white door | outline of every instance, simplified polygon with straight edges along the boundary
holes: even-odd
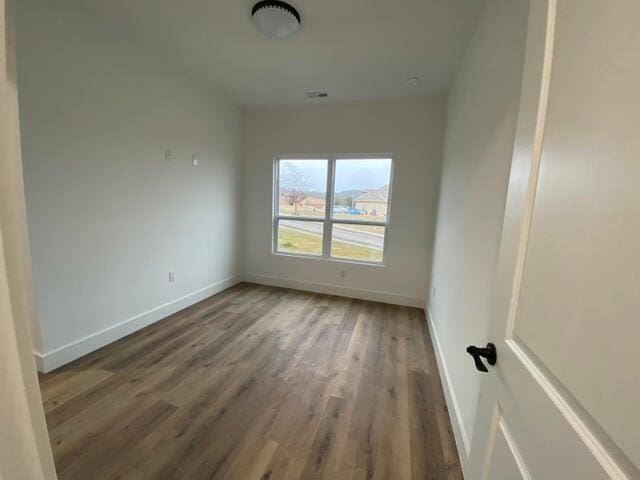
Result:
[[[497,363],[485,374],[481,395],[466,474],[468,479],[513,480],[519,479],[572,480],[640,478],[640,0],[531,0],[528,38],[518,127],[507,201],[490,337],[497,349]]]

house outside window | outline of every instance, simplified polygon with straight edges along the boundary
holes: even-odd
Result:
[[[385,185],[378,189],[364,191],[354,199],[354,207],[364,213],[362,214],[375,216],[380,215],[385,216],[387,213],[388,203],[389,185]]]

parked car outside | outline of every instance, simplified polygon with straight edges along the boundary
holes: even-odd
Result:
[[[357,215],[361,215],[362,213],[363,212],[359,209],[352,207],[351,207],[347,209],[346,213],[348,214]]]
[[[344,206],[334,206],[333,208],[333,212],[336,213],[346,213],[348,212],[348,208]]]

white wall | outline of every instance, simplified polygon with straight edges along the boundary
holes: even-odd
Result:
[[[240,110],[129,40],[86,16],[73,3],[39,0],[18,1],[18,59],[22,141],[28,217],[42,344],[35,347],[45,353],[45,366],[57,366],[228,286],[241,271],[241,211]],[[175,158],[165,162],[163,148],[171,147]],[[176,271],[177,282],[168,283],[168,270]],[[198,152],[199,166],[192,166],[191,155]]]
[[[244,180],[244,265],[247,276],[251,280],[350,295],[412,305],[423,306],[430,266],[443,136],[445,100],[439,96],[377,101],[245,110],[243,116]],[[386,267],[358,265],[324,260],[276,256],[272,254],[272,181],[274,155],[331,154],[360,154],[365,153],[392,153],[394,157],[394,179]],[[346,278],[340,278],[339,271],[346,270]]]
[[[496,267],[516,124],[525,49],[528,8],[527,0],[489,0],[462,64],[449,97],[441,189],[436,236],[431,297],[429,302],[430,320],[444,372],[443,378],[448,395],[459,449],[471,440],[481,377],[464,349],[470,344],[484,345],[487,341],[489,306]]]

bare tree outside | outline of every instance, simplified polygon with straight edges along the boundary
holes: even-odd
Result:
[[[281,192],[285,194],[289,203],[294,206],[294,214],[297,215],[298,211],[298,206],[308,197],[307,192],[311,191],[313,184],[312,179],[298,166],[290,163],[282,162],[280,173],[280,186]]]

